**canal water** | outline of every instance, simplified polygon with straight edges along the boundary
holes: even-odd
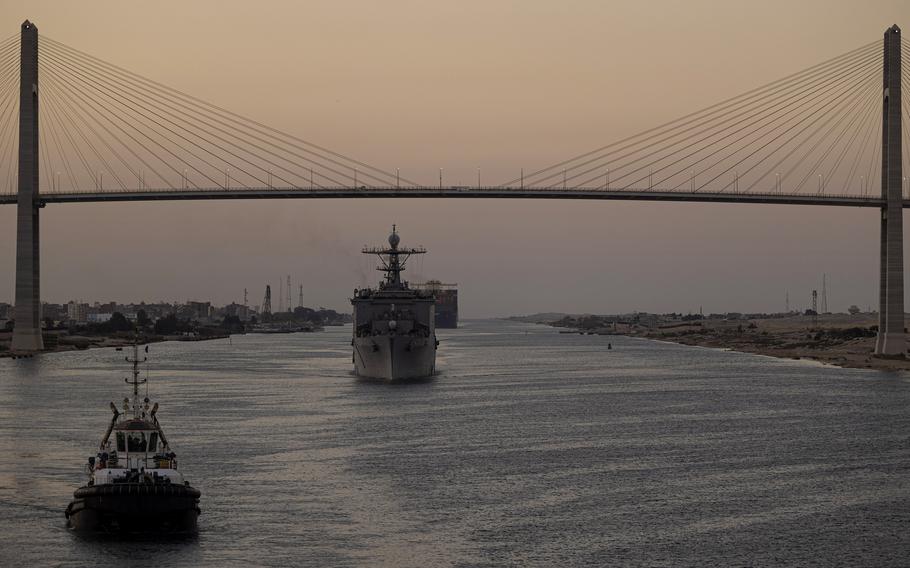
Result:
[[[390,385],[357,380],[351,372],[350,328],[328,328],[324,333],[238,336],[209,342],[152,344],[150,392],[162,407],[158,414],[186,475],[202,492],[199,535],[185,540],[83,538],[66,530],[63,512],[110,418],[109,404],[127,394],[125,352],[104,349],[45,356],[29,360],[0,359],[0,566],[625,566],[907,566],[910,561],[910,379],[904,376],[617,337],[564,335],[549,327],[502,321],[468,321],[459,330],[440,330],[439,377],[414,384]]]

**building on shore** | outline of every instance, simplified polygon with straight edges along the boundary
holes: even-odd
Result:
[[[67,305],[67,320],[79,323],[84,323],[88,321],[89,304],[80,302],[70,301]]]

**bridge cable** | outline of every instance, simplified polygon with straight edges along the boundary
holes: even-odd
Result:
[[[62,119],[66,116],[66,109],[62,108],[62,103],[58,103],[57,98],[51,91],[47,95],[47,106],[52,116],[54,116],[64,135],[70,143],[70,147],[74,150],[89,177],[96,187],[100,185],[95,168],[92,168],[82,151],[82,145],[77,143],[74,138],[67,125],[73,122]],[[74,190],[78,180],[74,180]]]
[[[296,176],[301,176],[300,172],[295,172],[271,160],[266,159],[256,155],[247,148],[244,148],[235,142],[216,135],[213,135],[218,139],[224,142],[256,157],[284,171]],[[265,173],[272,173],[271,171],[243,157],[220,145],[215,145],[220,149],[248,163]],[[148,95],[144,93],[146,97],[145,100],[159,110],[170,113],[172,117],[176,115],[172,109],[163,108],[153,99],[149,99]],[[294,162],[289,160],[285,157],[281,156],[262,147],[254,144],[253,146],[265,151],[270,154],[280,159],[288,162],[294,164]],[[186,119],[197,120],[195,121],[206,123],[193,116],[182,111],[176,111]],[[293,186],[299,185],[279,175],[274,176]],[[324,167],[323,165],[313,161],[305,157],[303,158],[320,167]],[[265,182],[259,178],[255,178],[255,176],[251,176],[257,180],[265,186]],[[107,83],[113,87],[117,84],[122,85],[122,83],[112,83],[109,81]],[[336,172],[340,175],[350,177],[350,175],[342,172]],[[107,80],[108,78],[92,74],[102,80]],[[211,130],[201,129],[208,134],[212,135]],[[224,130],[216,127],[211,128],[225,133]],[[161,117],[173,124],[173,121],[166,117]],[[224,160],[229,166],[233,163]],[[205,138],[198,134],[194,133],[198,137]],[[219,159],[224,159],[219,157]]]
[[[573,162],[659,131],[670,128],[675,129],[688,124],[690,120],[736,101],[756,96],[780,84],[817,69],[823,68],[860,53],[864,53],[879,45],[879,41],[874,41],[805,69],[723,100],[696,111],[619,140],[530,173],[525,177],[533,178],[542,173],[561,168]],[[516,178],[498,186],[502,187],[511,186],[518,182],[520,178]]]
[[[871,145],[870,160],[867,172],[866,181],[867,179],[867,187],[874,187],[872,175],[877,164],[879,169],[878,171],[880,174],[881,162],[880,156],[882,148],[881,144],[882,136],[882,121],[877,121],[876,133]],[[880,184],[880,176],[878,176],[879,192],[883,189]]]
[[[795,94],[791,93],[784,95],[780,95],[775,99],[770,98],[768,95],[764,96],[756,102],[751,102],[743,106],[743,108],[753,107],[751,108],[760,108],[775,104],[778,99],[785,100],[789,100],[826,82],[830,82],[831,73],[825,73],[814,79],[800,91]],[[702,124],[708,123],[709,126],[702,128],[694,135],[698,136],[715,128],[719,128],[742,115],[741,109],[734,109],[723,112],[717,119],[725,119],[716,124],[710,125],[711,122],[715,120],[715,117],[708,117]],[[649,139],[631,144],[625,145],[624,148],[633,148],[644,142],[655,145],[666,140],[671,139],[679,135],[685,134],[694,129],[699,128],[699,124],[688,128],[677,134],[654,141]],[[874,55],[869,55],[857,60],[852,60],[850,70],[871,60]],[[606,154],[585,161],[572,167],[573,169],[577,167],[589,164],[597,160],[605,158]],[[621,156],[612,159],[615,160],[620,160],[641,151],[642,150],[634,150]],[[782,91],[790,90],[803,81],[797,81],[794,87],[789,85],[783,87],[773,94],[777,94]],[[537,183],[553,177],[558,174],[558,172],[546,177],[533,183]],[[604,166],[600,165],[585,171],[589,173]],[[657,151],[651,153],[652,155],[661,152],[659,148]],[[611,169],[618,169],[614,164]],[[615,153],[618,149],[610,152],[609,154]],[[670,144],[671,148],[676,144]],[[742,119],[736,123],[742,122]],[[691,142],[688,146],[692,146]],[[573,179],[578,176],[573,176]]]
[[[121,189],[125,189],[125,186],[116,173],[115,169],[102,154],[86,132],[86,131],[95,137],[104,142],[94,129],[89,127],[84,131],[74,124],[76,132],[85,144],[102,164],[103,169],[98,172],[96,176],[92,176],[95,180],[96,186],[96,190],[103,191],[103,175],[104,171],[109,172],[114,178],[118,185],[120,185]],[[68,116],[67,110],[62,106],[69,104],[64,100],[61,106],[63,116]],[[48,93],[48,99],[53,98],[55,95]],[[86,168],[90,167],[86,161]],[[74,109],[70,108],[71,112]],[[73,112],[74,116],[77,113]]]
[[[173,189],[177,189],[169,181],[166,176],[162,175],[159,171],[146,160],[140,156],[127,144],[122,141],[119,137],[112,133],[112,136],[146,167],[153,173],[153,175],[163,181],[165,185]],[[66,127],[66,121],[59,120],[61,129],[66,137],[70,142],[83,162],[86,169],[94,183],[98,183],[95,177],[95,173],[84,160],[78,145],[76,145]],[[150,154],[157,158],[154,153],[150,152],[141,141],[133,140]],[[61,105],[65,104],[75,115],[75,110],[69,102],[62,100]],[[55,103],[56,95],[51,93],[48,100],[53,104]],[[73,178],[73,190],[78,189],[78,180]],[[126,135],[130,136],[128,132],[124,131],[118,124],[113,125]],[[81,112],[91,112],[83,108]]]
[[[264,159],[260,156],[257,156],[248,149],[243,149],[244,151],[253,155],[260,159],[294,175],[300,176],[301,172],[294,172],[283,166],[269,160]],[[180,111],[176,111],[186,119],[187,118],[206,124],[211,128],[224,132],[224,130],[216,127],[210,123],[203,121],[196,116]],[[162,105],[160,104],[145,91],[135,91],[145,96],[145,100],[150,102],[158,109],[162,109]],[[278,158],[292,164],[299,165],[285,157],[271,152],[260,146],[254,144],[253,146],[265,151]],[[305,156],[298,156],[307,161],[319,167],[326,167],[325,165],[314,161],[310,158]],[[355,178],[349,174],[328,168],[338,175],[351,179]],[[217,138],[237,148],[243,148],[235,142],[219,137]],[[110,83],[110,77],[97,75],[99,74],[93,72],[93,75]],[[173,116],[175,116],[174,109],[165,107],[163,110],[169,113]],[[253,164],[257,169],[261,169],[264,172],[270,172],[261,166]],[[321,175],[340,185],[342,184],[336,180],[334,180],[329,176]],[[297,185],[279,176],[275,176],[292,185]],[[178,105],[184,108],[191,108],[183,104],[178,102]],[[253,163],[235,154],[235,156],[252,164]],[[123,85],[122,82],[117,81],[116,84]],[[275,146],[285,151],[287,149]],[[220,148],[225,151],[229,151],[225,148]],[[313,154],[320,158],[324,158],[324,157]],[[266,140],[265,142],[275,145]],[[206,131],[210,134],[211,134],[211,131]],[[366,176],[370,176],[367,172]],[[258,180],[263,184],[262,180]],[[261,138],[255,137],[261,140]],[[369,177],[375,177],[374,175]]]
[[[58,120],[49,120],[51,141],[56,149],[58,155],[63,164],[64,169],[71,185],[75,190],[78,181],[73,172],[72,166],[62,144],[58,130],[61,126]],[[56,177],[51,185],[55,190],[60,191],[62,184]],[[41,142],[45,143],[46,137],[44,137]]]
[[[798,114],[788,119],[770,131],[759,136],[756,143],[769,136],[778,134],[717,174],[694,191],[699,191],[712,182],[742,165],[748,160],[768,148],[770,144],[778,140],[816,114],[824,110],[831,110],[827,115],[830,119],[836,116],[835,112],[843,102],[845,104],[854,99],[842,99],[851,92],[851,85],[846,85],[843,89],[837,91],[838,97],[813,108],[810,104]],[[746,175],[759,165],[778,152],[783,151],[789,143],[794,141],[798,135],[803,133],[814,124],[827,116],[823,115],[812,121],[804,128],[744,171],[742,175]],[[737,174],[733,182],[726,183],[719,191],[726,191],[731,185],[738,184],[739,174]],[[798,149],[800,145],[796,145],[789,153],[776,164],[775,168]],[[793,170],[792,169],[781,176],[781,183],[785,182],[787,178]],[[745,146],[729,155],[730,159],[742,150],[746,150],[749,146]],[[710,171],[713,167],[721,165],[719,160],[707,167],[706,171]],[[809,135],[810,139],[825,126],[823,124]],[[678,185],[673,189],[678,189]]]
[[[880,105],[875,105],[871,119],[866,127],[859,150],[855,155],[847,175],[846,185],[849,187],[853,182],[856,175],[861,169],[863,161],[863,157],[867,151],[875,151],[872,147],[876,142],[873,136],[876,131],[876,127],[880,125]],[[866,194],[869,181],[863,176],[861,176],[860,188],[863,194]],[[874,112],[877,109],[879,113]]]
[[[63,98],[62,104],[66,106],[73,116],[96,138],[122,163],[133,176],[139,176],[123,157],[108,141],[107,137],[101,135],[84,116],[80,113],[78,109]],[[105,161],[105,165],[114,177],[123,190],[126,186],[117,174],[113,167]],[[98,125],[110,136],[119,142],[119,140],[104,124],[99,122]],[[49,97],[57,96],[51,90]],[[63,92],[64,88],[59,90]]]
[[[770,93],[765,93],[755,101],[748,101],[741,103],[735,103],[705,116],[690,120],[689,123],[694,125],[670,135],[661,132],[622,146],[574,165],[570,169],[590,164],[623,150],[636,147],[644,144],[656,145],[668,140],[684,135],[696,129],[700,129],[696,135],[710,131],[713,126],[717,128],[740,116],[745,109],[752,108],[759,108],[769,105],[773,101],[792,94],[787,92],[800,87],[800,84],[808,82],[803,91],[830,79],[831,74],[827,68],[817,72],[813,71],[795,79],[791,82],[777,87]],[[858,57],[852,57],[843,64],[842,68],[863,63],[867,57],[874,57],[874,49]],[[548,176],[531,181],[532,185],[556,177],[560,172],[554,172]],[[640,151],[636,149],[621,156],[611,159],[616,161]],[[604,166],[594,166],[589,172]],[[722,121],[712,125],[711,123],[718,120]]]
[[[827,77],[822,77],[818,80],[814,81],[799,91],[778,98],[781,100],[773,99],[766,103],[763,102],[753,108],[757,109],[754,113],[742,119],[742,114],[738,112],[728,112],[718,118],[725,118],[721,122],[714,124],[710,124],[695,132],[693,136],[698,137],[694,142],[690,142],[683,147],[676,150],[678,152],[690,148],[719,134],[725,132],[725,130],[719,130],[723,125],[728,124],[731,120],[736,120],[732,126],[737,125],[759,114],[759,109],[769,106],[773,107],[783,103],[795,100],[798,102],[802,99],[807,91],[812,92],[816,92],[819,88],[834,80]],[[567,178],[573,180],[582,175],[590,173],[594,171],[601,170],[610,164],[611,173],[624,169],[637,162],[667,151],[675,145],[686,141],[685,140],[672,144],[668,147],[660,147],[630,162],[621,163],[617,167],[616,162],[626,157],[633,156],[642,150],[634,150],[623,155],[613,158],[611,162],[607,163],[598,163],[593,167]],[[657,163],[673,154],[672,150],[665,156],[649,163],[645,164],[641,167],[613,179],[614,182],[627,177],[636,171],[641,171]],[[633,186],[640,181],[649,177],[647,175],[625,185]],[[594,177],[581,183],[582,186],[598,178]],[[690,127],[679,134],[685,134],[697,127]],[[655,145],[668,138],[652,142]],[[579,165],[584,165],[592,162],[594,160],[589,160]],[[709,146],[713,143],[709,141],[702,149]],[[627,146],[633,147],[639,144]]]
[[[338,158],[384,176],[388,179],[393,179],[394,175],[378,168],[292,135],[227,110],[223,108],[132,72],[92,56],[51,39],[53,45],[74,54],[79,57],[92,61],[109,69],[115,69],[127,76],[144,83],[158,88],[172,96],[190,102],[200,108],[204,108],[209,113],[219,113],[230,118],[233,122],[240,125],[249,130],[259,132],[268,131],[283,138],[282,143],[297,147],[303,151],[319,155],[313,148],[321,152]],[[403,183],[416,186],[417,184],[404,178],[400,178]],[[321,159],[328,159],[324,155]]]
[[[797,134],[801,134],[813,125],[821,121],[820,125],[807,136],[806,141],[794,145],[792,149],[775,164],[771,171],[775,169],[812,139],[836,118],[838,117],[837,111],[843,106],[853,104],[847,109],[854,108],[862,102],[862,91],[854,91],[851,85],[847,85],[845,89],[840,90],[836,98],[819,107],[812,113],[791,125],[789,129],[780,134],[777,139],[791,131],[822,110],[830,110],[812,121]],[[822,135],[818,140],[815,146],[809,148],[801,159],[787,171],[781,175],[781,183],[785,182],[789,177],[817,147],[826,137]],[[795,135],[747,169],[743,174],[747,174],[770,157],[787,147],[789,143],[797,140]],[[723,175],[763,150],[768,146],[766,145],[755,150],[739,162],[733,165],[717,176]],[[725,191],[730,184],[726,184],[720,191]],[[840,117],[842,119],[851,115],[844,113]],[[832,104],[836,105],[830,109],[827,108]],[[795,191],[799,192],[799,185]]]
[[[838,136],[841,140],[848,130],[851,132],[835,161],[827,179],[822,181],[825,188],[830,181],[836,179],[836,175],[844,159],[854,143],[859,139],[859,135],[864,125],[868,125],[871,121],[871,117],[875,116],[875,110],[877,109],[878,93],[877,89],[872,89],[869,99],[864,112],[856,113],[852,120],[844,128]],[[849,177],[843,182],[844,192],[849,188],[850,182]],[[829,147],[829,151],[835,149],[835,144]]]
[[[179,133],[161,124],[144,113],[136,111],[145,118],[151,120],[156,124],[166,129],[193,146],[211,155],[229,166],[233,166],[248,176],[256,180],[265,185],[263,180],[230,162],[212,152],[203,146],[191,140]],[[129,105],[123,104],[132,110],[137,110],[131,105],[135,105],[150,112],[161,119],[176,125],[175,123],[155,110],[150,108],[145,105],[138,99],[134,97],[129,97],[129,94],[121,92],[121,95],[129,100],[133,104]],[[189,153],[201,161],[202,161],[211,168],[218,169],[218,167],[201,157],[191,152]],[[110,95],[110,91],[100,91],[109,95],[111,99],[118,100]],[[81,74],[88,84],[93,83],[85,77]],[[186,151],[181,145],[177,144],[177,146]],[[133,172],[138,179],[138,173]],[[215,145],[221,149],[224,150],[221,146]]]
[[[217,186],[221,185],[191,164],[150,136],[145,130],[126,120],[103,102],[93,97],[83,89],[65,79],[57,78],[67,84],[71,89],[87,95],[84,99],[78,99],[74,97],[74,101],[85,110],[90,108],[103,117],[110,123],[136,143],[143,147],[145,151],[151,154],[168,167],[176,174],[185,178],[187,183],[198,187],[172,165],[154,152],[118,124],[110,119],[110,116],[114,116],[133,130],[143,136],[152,143],[158,146],[177,160],[197,172]],[[82,100],[91,103],[91,108],[81,105]],[[97,107],[101,108],[108,112],[100,112]],[[55,71],[50,73],[56,75]]]
[[[185,164],[217,186],[225,187],[216,181],[191,163],[181,158],[175,153],[134,125],[124,121],[128,124],[135,130],[160,147],[174,158]],[[78,91],[83,95],[85,100],[91,100],[97,105],[108,110],[111,113],[119,117],[119,113],[111,109],[103,101],[99,96],[94,96],[84,88],[77,85],[58,75],[58,79],[64,82],[73,89]],[[218,168],[186,148],[158,132],[159,135],[170,143],[217,170]],[[99,94],[105,94],[92,83],[83,77],[78,72],[74,74],[79,77],[82,82],[91,87],[99,91]],[[140,112],[139,115],[170,132],[174,133],[171,129],[165,127],[153,119]],[[118,99],[111,98],[112,101],[119,103],[129,109],[135,111],[131,106]],[[177,136],[185,139],[185,137],[175,133]],[[51,73],[57,75],[57,72],[51,70]],[[50,70],[52,68],[48,67],[46,69]]]
[[[759,149],[763,149],[765,147],[778,140],[794,128],[817,114],[821,111],[826,109],[830,106],[831,102],[830,102],[814,111],[791,128],[775,137],[771,140],[762,145]],[[742,163],[742,159],[722,172],[716,175],[707,182],[698,187],[700,188],[712,182],[725,173],[727,173],[734,167]],[[791,141],[798,135],[802,133],[823,117],[819,117],[812,121],[802,129],[792,136],[787,142]],[[834,101],[838,101],[844,96],[842,92]],[[754,165],[750,170],[755,167]]]
[[[2,113],[0,117],[1,124],[0,129],[0,154],[4,157],[3,162],[6,166],[7,174],[4,190],[9,189],[8,193],[12,194],[16,192],[11,183],[12,173],[17,170],[18,162],[15,158],[16,141],[15,136],[18,130],[18,117],[16,101],[16,94],[13,81],[2,86]]]
[[[848,117],[852,117],[848,124],[852,125],[858,117],[861,117],[863,113],[857,113],[849,114],[845,112],[840,117],[831,127],[826,134],[819,137],[811,147],[807,148],[802,159],[798,160],[796,164],[791,167],[791,172],[796,170],[796,168],[807,160],[810,154],[816,150],[823,142],[826,142],[829,134],[843,123]],[[815,174],[821,164],[835,146],[840,137],[839,135],[832,144],[830,144],[796,186],[794,191],[799,192],[811,176]],[[856,108],[857,104],[865,102],[869,103],[877,100],[878,89],[871,88],[864,99],[859,96],[855,97],[855,102],[851,108]],[[819,130],[824,127],[833,122],[835,116],[833,112],[819,128]],[[826,180],[822,175],[821,184],[823,190]],[[827,181],[829,182],[834,173],[832,171]],[[840,132],[844,133],[845,129]]]
[[[265,185],[265,182],[259,178],[250,174],[243,169],[238,167],[233,163],[211,152],[206,148],[203,147],[198,144],[194,143],[190,140],[187,140],[191,143],[209,153],[213,155],[220,160],[225,162],[227,164],[235,167],[251,177],[258,180],[261,184]],[[238,158],[242,159],[248,163],[250,163],[256,167],[264,172],[268,171],[266,169],[253,163],[248,160],[234,154]],[[280,169],[283,169],[291,173],[296,173],[285,168],[279,164],[266,160],[267,161],[273,164]],[[193,133],[193,135],[200,138],[205,138],[197,133]],[[292,183],[285,179],[280,176],[275,176],[282,179],[288,183]],[[162,117],[173,124],[175,123],[166,117]],[[223,150],[230,152],[230,151],[222,147],[219,147]],[[214,167],[212,164],[206,161],[210,167]],[[329,177],[324,174],[320,174],[324,177]],[[133,104],[141,104],[140,102],[136,102]],[[127,93],[123,96],[129,96]],[[344,175],[341,171],[339,174]],[[300,172],[296,172],[297,176]],[[335,181],[340,184],[337,180],[332,180]],[[135,98],[130,99],[135,101]],[[244,151],[249,152],[249,149]],[[317,164],[321,167],[323,165]],[[160,113],[155,113],[158,114],[160,117]],[[186,140],[186,138],[181,136],[183,138]],[[233,145],[237,146],[236,144]]]
[[[789,103],[769,115],[760,115],[758,111],[736,121],[732,126],[735,126],[758,115],[760,118],[749,123],[737,130],[731,132],[727,130],[722,131],[719,133],[712,133],[697,139],[690,143],[675,151],[677,152],[686,150],[703,142],[707,141],[707,143],[697,150],[686,155],[672,163],[659,168],[658,172],[700,152],[721,141],[747,129],[750,126],[761,123],[762,120],[768,120],[782,110],[791,107],[796,103],[804,102],[806,91],[805,89],[784,98],[770,107],[773,108],[783,103]],[[666,159],[674,153],[671,153],[655,161],[653,161],[617,178],[617,179],[623,179],[635,172],[656,164],[661,160]],[[824,88],[829,86],[832,80],[827,80],[812,84],[810,93],[815,93]],[[632,186],[650,176],[646,175],[631,182],[629,185]],[[644,157],[656,155],[664,150],[659,149],[646,155]],[[719,139],[713,141],[712,138],[723,132],[727,133]],[[658,185],[678,174],[674,174],[659,181]],[[749,133],[735,141],[739,141],[747,137]],[[794,113],[794,110],[784,114],[784,116]],[[711,132],[714,127],[709,127],[706,131]],[[631,162],[634,163],[644,158],[643,157]],[[620,168],[627,167],[627,164],[623,164]],[[817,96],[810,100],[814,100],[818,98]],[[730,121],[726,121],[721,124],[725,124]],[[690,166],[683,169],[690,169]],[[698,137],[701,133],[696,134]]]
[[[655,165],[661,161],[668,159],[675,154],[701,144],[698,149],[658,169],[658,172],[681,162],[687,158],[707,150],[720,142],[757,124],[761,125],[733,141],[728,147],[749,137],[769,125],[768,121],[772,124],[782,117],[772,118],[783,110],[793,106],[793,98],[798,102],[805,102],[806,89],[810,89],[809,93],[815,93],[830,86],[832,81],[836,84],[842,84],[844,80],[830,80],[816,81],[807,88],[774,102],[771,107],[782,106],[769,115],[761,116],[756,112],[738,120],[733,125],[737,125],[756,116],[761,118],[752,121],[735,131],[724,130],[717,132],[711,132],[715,127],[709,127],[701,132],[709,131],[709,134],[700,138],[651,162],[622,175],[618,179],[623,179],[637,171],[641,171],[649,166]],[[611,167],[611,172],[625,168],[631,164],[641,160],[641,157],[629,163],[624,163],[617,167],[614,163]],[[679,170],[657,182],[659,185],[679,174]],[[639,178],[629,184],[631,186],[649,177],[650,174]],[[659,149],[645,155],[652,156],[665,152],[665,150]],[[794,113],[798,108],[783,114],[784,117]],[[683,169],[690,169],[693,164],[689,163]],[[815,95],[810,101],[818,99],[821,95]],[[702,161],[711,156],[709,155],[697,161]],[[871,67],[871,63],[862,62]],[[723,125],[730,121],[724,121]],[[721,138],[715,138],[722,134]]]

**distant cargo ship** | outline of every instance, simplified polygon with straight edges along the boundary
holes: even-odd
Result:
[[[426,253],[424,248],[399,248],[400,238],[394,225],[388,240],[389,247],[364,248],[361,252],[378,256],[382,264],[376,269],[385,273],[385,277],[377,289],[369,288],[356,290],[351,301],[353,305],[353,360],[355,372],[358,376],[392,381],[427,377],[435,372],[436,341],[434,316],[435,298],[431,293],[411,288],[401,277],[408,259],[413,255]]]
[[[437,280],[430,280],[421,284],[415,284],[415,288],[429,293],[433,294],[436,299],[435,312],[435,322],[436,328],[453,329],[458,328],[458,295],[457,284],[447,284]]]

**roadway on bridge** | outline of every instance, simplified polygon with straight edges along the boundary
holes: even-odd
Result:
[[[882,198],[850,195],[814,195],[810,194],[707,192],[620,189],[572,188],[471,187],[455,186],[443,187],[419,186],[406,188],[392,187],[280,188],[211,188],[180,190],[167,189],[44,193],[38,197],[40,204],[146,201],[263,199],[335,199],[370,198],[420,199],[433,198],[483,199],[552,199],[653,201],[678,202],[805,205],[865,207],[883,207]],[[0,204],[15,204],[18,198],[15,194],[0,195]],[[904,200],[903,207],[908,207],[910,200]]]

